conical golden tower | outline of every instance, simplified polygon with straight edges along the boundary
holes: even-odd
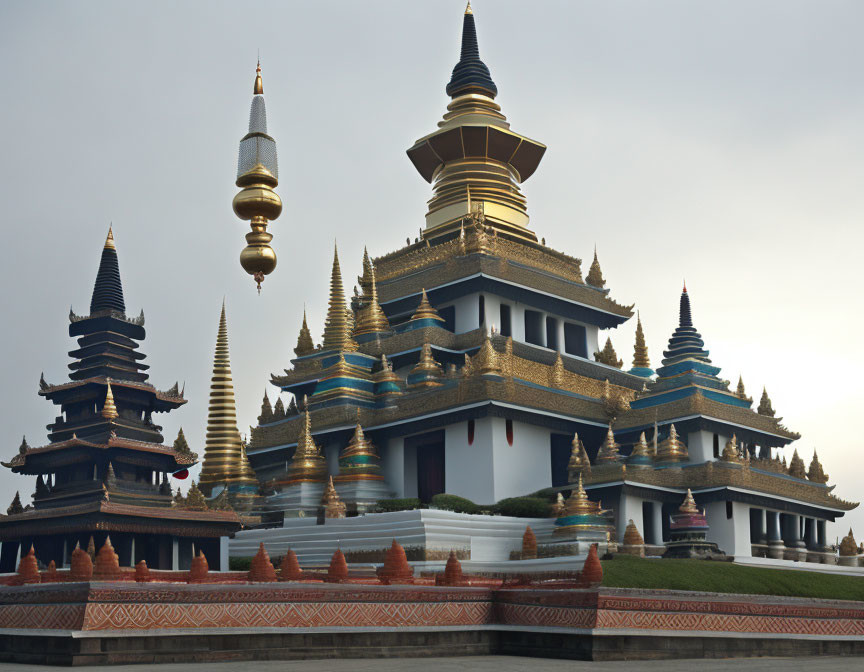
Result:
[[[204,457],[200,478],[200,488],[209,496],[214,485],[223,483],[227,486],[245,486],[250,489],[257,488],[258,483],[245,455],[237,423],[233,381],[230,364],[225,305],[223,301],[215,349]]]
[[[352,326],[348,317],[348,310],[345,298],[344,289],[338,255],[338,250],[334,244],[334,258],[331,273],[330,294],[328,310],[323,337],[322,351],[354,351],[358,347],[351,336]]]

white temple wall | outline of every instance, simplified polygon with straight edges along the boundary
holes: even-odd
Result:
[[[493,465],[494,443],[492,423],[493,417],[475,420],[474,440],[472,445],[468,445],[468,422],[462,422],[445,427],[445,488],[447,493],[464,497],[476,503],[485,504],[494,503],[494,478]]]
[[[583,324],[586,330],[586,345],[587,359],[595,360],[594,353],[600,351],[599,338],[599,327],[593,325]]]
[[[696,432],[692,432],[687,435],[687,442],[689,457],[689,461],[693,463],[701,463],[717,459],[714,455],[714,433],[703,430]],[[720,455],[731,437],[726,435],[718,434],[718,447]]]
[[[643,499],[637,496],[626,494],[622,492],[619,496],[618,506],[615,515],[617,536],[619,543],[623,543],[623,539],[626,528],[631,518],[644,539],[645,537],[645,528],[643,518]]]
[[[716,543],[722,551],[729,555],[748,557],[752,555],[750,532],[749,505],[739,502],[731,502],[732,508],[732,517],[727,519],[727,502],[723,501],[709,502],[705,508],[706,518],[709,528],[707,535],[708,541]]]
[[[456,333],[464,333],[479,328],[479,293],[475,293],[460,297],[452,302],[445,304],[441,304],[441,308],[450,305],[454,306],[455,310],[454,328]]]
[[[526,495],[537,490],[551,486],[551,431],[550,429],[513,420],[513,446],[508,445],[506,434],[506,420],[502,418],[492,418],[494,454],[494,502],[506,498]]]
[[[399,498],[405,497],[404,437],[397,437],[388,440],[384,445],[378,446],[381,462],[382,474],[390,489],[394,491],[394,497]]]

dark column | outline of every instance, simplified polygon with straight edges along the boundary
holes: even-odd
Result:
[[[16,562],[20,545],[19,541],[8,540],[1,543],[0,548],[0,573],[14,573],[17,569]]]

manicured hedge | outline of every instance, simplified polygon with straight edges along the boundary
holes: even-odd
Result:
[[[250,568],[252,557],[229,557],[229,570],[234,571],[248,571]]]
[[[537,491],[528,495],[527,497],[544,499],[550,503],[554,503],[557,499],[557,492],[553,488],[549,487]]]
[[[480,507],[470,500],[459,496],[442,493],[432,496],[431,503],[435,508],[445,510],[461,513],[472,514],[478,513]]]
[[[388,512],[409,510],[413,510],[421,508],[421,501],[417,498],[396,498],[392,499],[384,499],[380,500],[375,504],[379,512]]]
[[[500,501],[495,505],[494,509],[496,513],[506,516],[530,518],[538,518],[549,517],[550,513],[549,501],[545,499],[537,497],[530,496],[528,497],[517,497],[504,499]]]

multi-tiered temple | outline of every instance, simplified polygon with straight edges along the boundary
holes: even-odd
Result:
[[[198,510],[173,505],[169,475],[187,470],[198,460],[183,439],[172,446],[164,445],[160,426],[154,423],[153,414],[169,412],[187,403],[177,383],[169,391],[160,391],[149,383],[145,355],[137,349],[145,336],[143,311],[138,318],[127,317],[114,238],[110,230],[101,258],[88,315],[82,317],[70,312],[69,335],[78,339],[78,348],[70,353],[70,382],[53,385],[41,378],[39,394],[61,408],[58,416],[48,427],[48,444],[31,448],[25,440],[10,461],[2,464],[18,474],[37,476],[33,504],[25,509],[17,495],[6,517],[0,516],[0,572],[14,571],[18,555],[33,546],[40,561],[67,567],[75,545],[101,547],[109,535],[122,565],[129,566],[143,559],[151,569],[188,567],[194,550],[204,552],[214,568],[227,560],[227,536],[239,530],[239,520],[233,511]]]
[[[708,539],[727,553],[821,560],[826,549],[825,524],[857,505],[835,498],[815,454],[809,472],[796,452],[788,466],[777,455],[798,437],[776,419],[766,394],[754,411],[741,383],[733,392],[712,363],[692,322],[689,294],[682,293],[679,323],[656,375],[651,366],[639,320],[632,368],[626,371],[604,332],[633,318],[633,308],[612,300],[596,256],[584,277],[580,260],[549,248],[530,230],[526,202],[519,185],[535,172],[546,147],[512,131],[496,100],[497,88],[479,55],[473,12],[464,15],[461,56],[446,90],[452,99],[437,130],[417,141],[408,151],[411,162],[434,189],[421,236],[412,244],[374,260],[363,254],[363,273],[352,301],[346,301],[338,254],[333,258],[329,306],[322,344],[315,345],[304,317],[293,360],[284,373],[272,375],[272,383],[291,396],[287,408],[280,397],[274,409],[266,396],[247,454],[267,495],[264,509],[271,522],[318,509],[329,476],[350,512],[366,510],[378,497],[418,497],[423,503],[444,492],[485,504],[551,487],[570,492],[581,476],[588,496],[614,510],[619,541],[631,519],[650,545],[670,540],[670,515],[676,514],[689,487],[709,526]]]

